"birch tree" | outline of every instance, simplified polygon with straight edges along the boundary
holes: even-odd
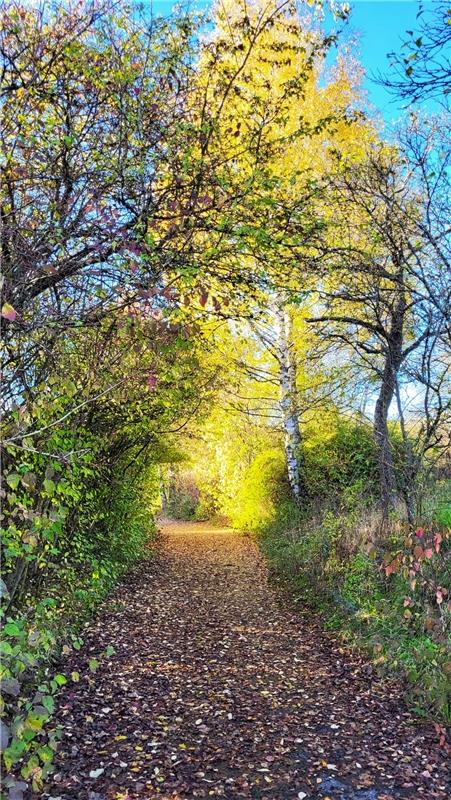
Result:
[[[289,481],[294,500],[300,505],[304,500],[304,495],[302,471],[302,444],[299,413],[297,399],[297,367],[293,352],[293,325],[289,309],[282,295],[278,293],[274,303],[277,334],[275,350],[278,367],[279,389],[279,400],[284,434],[285,454]]]

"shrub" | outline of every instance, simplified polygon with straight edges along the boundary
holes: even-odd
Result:
[[[329,437],[321,442],[315,442],[314,446],[309,446],[308,437],[304,451],[304,468],[308,483],[309,494],[314,498],[339,497],[351,486],[363,488],[369,496],[377,494],[378,482],[376,454],[372,429],[367,425],[343,418],[337,418],[335,429]]]
[[[256,531],[261,530],[270,523],[275,521],[278,513],[285,514],[289,513],[290,505],[290,493],[284,456],[281,450],[273,448],[264,451],[255,458],[245,474],[242,484],[236,497],[235,507],[231,514],[231,521],[233,526],[238,529],[250,531]]]
[[[38,792],[51,769],[59,734],[51,725],[55,693],[69,678],[55,672],[54,662],[61,641],[77,643],[76,633],[88,616],[108,593],[124,571],[145,554],[154,530],[153,514],[157,496],[156,467],[140,465],[138,472],[119,467],[106,481],[95,475],[88,461],[83,465],[46,464],[44,455],[37,453],[22,460],[18,459],[5,477],[9,490],[6,500],[7,506],[15,510],[3,532],[3,547],[6,583],[2,582],[2,641],[1,645],[2,719],[3,762],[7,772],[14,770],[6,779],[6,787],[18,792],[29,783]],[[20,768],[20,780],[14,777]]]
[[[169,489],[169,497],[164,510],[170,518],[188,521],[196,519],[196,512],[199,502],[200,494],[193,476],[189,473],[182,473],[173,475]]]

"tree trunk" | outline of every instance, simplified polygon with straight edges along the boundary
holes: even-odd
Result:
[[[398,380],[396,380],[396,397],[400,424],[404,449],[404,469],[403,492],[405,503],[408,523],[412,525],[414,521],[415,511],[414,493],[417,475],[416,474],[415,461],[406,428],[400,393]]]
[[[276,300],[275,312],[277,323],[277,346],[279,369],[279,394],[284,434],[285,452],[288,476],[293,498],[298,505],[302,504],[303,496],[302,465],[302,457],[301,450],[302,442],[300,430],[299,415],[297,404],[296,365],[293,359],[292,350],[293,346],[292,323],[289,311],[283,301],[283,297],[279,295]]]
[[[375,408],[374,423],[374,434],[377,450],[382,508],[384,519],[388,519],[389,513],[395,507],[396,499],[396,478],[388,427],[388,419],[389,409],[396,390],[397,380],[397,375],[403,359],[403,352],[402,354],[404,322],[406,307],[404,292],[402,292],[393,310],[391,327],[387,340],[387,347],[381,385]]]
[[[377,451],[381,499],[384,518],[388,518],[390,511],[395,507],[396,493],[396,480],[388,427],[388,413],[395,389],[395,373],[391,362],[390,353],[386,359],[380,391],[376,402],[374,420],[374,433]]]

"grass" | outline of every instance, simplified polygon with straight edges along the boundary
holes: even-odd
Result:
[[[431,599],[417,590],[413,614],[406,613],[404,602],[410,591],[408,579],[399,574],[387,578],[380,566],[380,558],[365,551],[365,543],[359,540],[359,516],[363,512],[354,508],[350,511],[325,514],[321,521],[298,517],[297,525],[287,530],[278,520],[259,534],[260,545],[275,574],[288,585],[292,595],[321,614],[325,627],[340,633],[347,642],[364,650],[378,669],[395,675],[403,680],[407,702],[419,716],[446,723],[451,721],[451,658],[449,648],[449,631],[451,624],[451,613],[431,609]],[[441,586],[450,585],[446,570],[449,550],[436,557]],[[430,502],[430,516],[438,522],[447,519],[448,510],[445,503],[436,504],[437,514]],[[443,500],[443,486],[438,497]]]

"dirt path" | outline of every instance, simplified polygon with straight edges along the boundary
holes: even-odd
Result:
[[[141,798],[237,798],[363,800],[390,800],[394,798],[447,798],[445,753],[436,746],[434,731],[415,726],[391,687],[377,679],[361,660],[344,653],[309,617],[289,607],[268,584],[266,570],[255,546],[246,538],[202,524],[173,524],[165,526],[165,538],[158,558],[140,568],[117,592],[108,609],[90,626],[82,650],[64,665],[66,674],[75,669],[81,674],[80,682],[65,686],[57,716],[65,731],[53,784],[45,797],[90,800]],[[86,659],[97,657],[110,644],[117,651],[110,659],[102,658],[95,674],[86,669]]]

